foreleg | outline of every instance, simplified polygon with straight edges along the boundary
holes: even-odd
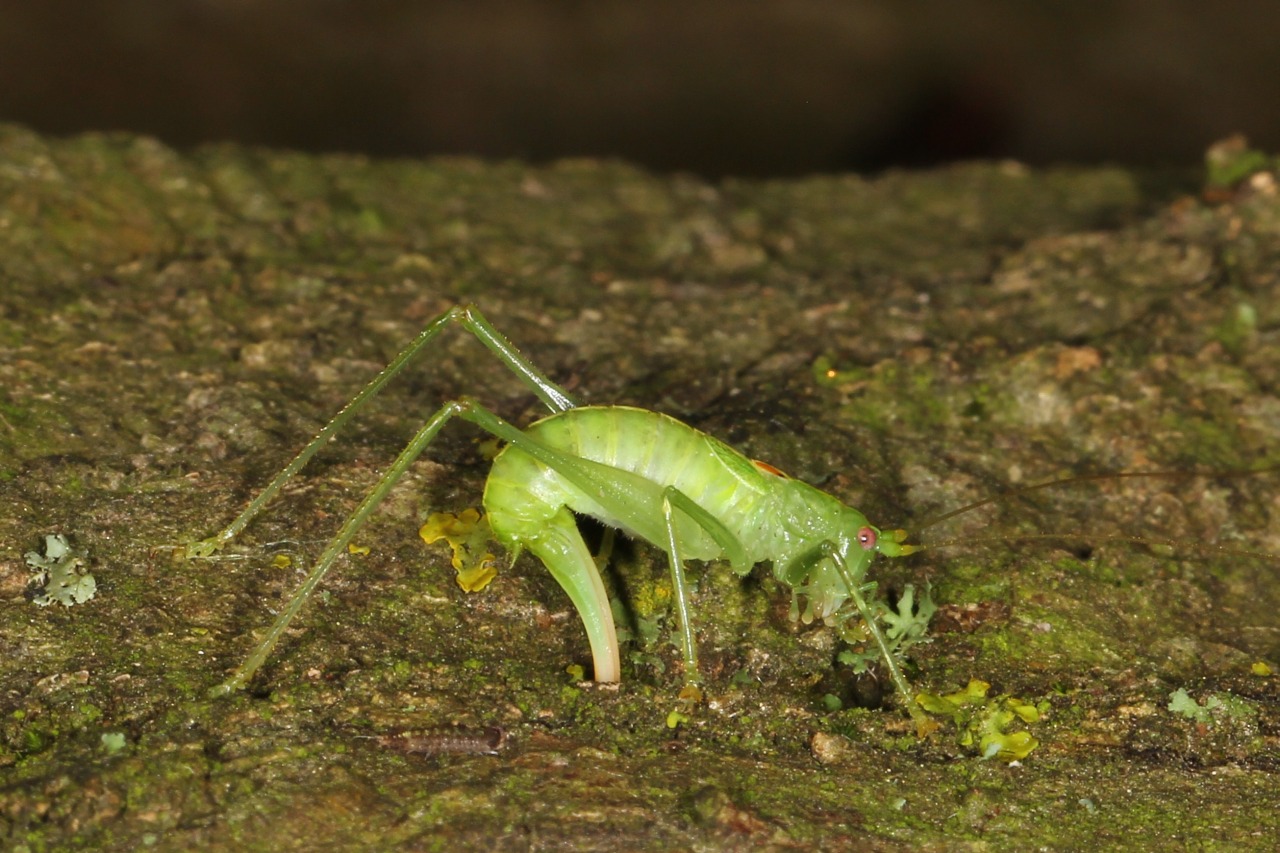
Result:
[[[854,602],[868,630],[881,653],[890,676],[918,730],[924,732],[935,726],[918,704],[880,628],[877,620],[862,592],[859,582],[853,576],[835,544],[829,541],[822,544],[821,550],[825,556],[831,560],[847,586],[849,596]]]

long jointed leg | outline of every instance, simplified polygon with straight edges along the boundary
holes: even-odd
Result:
[[[728,559],[735,567],[746,564],[745,550],[737,539],[719,520],[673,486],[668,486],[663,492],[662,509],[666,530],[665,546],[672,576],[673,590],[680,628],[685,672],[686,692],[695,696],[699,694],[698,685],[701,681],[694,633],[690,611],[690,594],[686,580],[675,524],[674,512],[681,511],[715,540]]]
[[[463,405],[452,401],[436,412],[419,431],[382,476],[325,549],[316,564],[256,648],[231,677],[211,691],[211,696],[225,695],[244,686],[271,653],[292,620],[336,559],[347,547],[360,528],[409,467],[446,423],[453,417],[461,413]]]
[[[850,597],[854,602],[868,630],[881,653],[890,676],[910,715],[921,732],[935,725],[918,705],[907,681],[895,659],[871,609],[861,591],[859,580],[854,578],[834,543],[824,541],[822,548],[824,555],[832,561],[847,586]]]
[[[185,548],[186,558],[210,556],[240,533],[263,508],[327,441],[335,435],[365,403],[378,393],[415,356],[446,327],[456,323],[474,336],[489,349],[532,390],[555,414],[575,407],[576,403],[561,389],[548,379],[519,353],[511,343],[486,320],[474,306],[462,305],[453,307],[436,318],[359,393],[338,412],[331,420],[229,525],[213,537],[189,544]]]
[[[382,476],[325,549],[316,564],[251,654],[229,679],[212,690],[212,695],[224,695],[244,686],[265,661],[309,596],[361,527],[414,461],[425,449],[448,421],[455,417],[472,422],[498,437],[526,448],[543,447],[512,425],[473,401],[466,399],[445,404],[428,420]],[[544,560],[575,605],[587,629],[592,648],[598,680],[617,680],[619,667],[617,638],[609,603],[593,559],[585,547],[568,510],[564,510],[537,540],[528,543],[531,550]]]
[[[696,643],[689,608],[689,592],[683,568],[683,560],[680,554],[673,513],[672,496],[665,493],[662,506],[667,535],[666,549],[672,577],[673,591],[681,635],[681,642],[683,654],[686,686],[695,686],[701,681],[699,669]]]

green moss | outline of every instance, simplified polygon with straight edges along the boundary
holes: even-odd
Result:
[[[958,742],[963,747],[975,749],[983,760],[999,757],[1010,762],[1025,759],[1038,745],[1038,741],[1023,729],[1011,730],[1010,725],[1037,723],[1048,706],[1038,707],[1006,694],[995,698],[988,698],[989,684],[974,678],[964,690],[943,696],[925,693],[918,697],[919,704],[929,713],[950,718],[958,733]]]
[[[1141,177],[1119,170],[1032,170],[985,163],[915,174],[708,185],[611,164],[382,163],[214,148],[189,157],[129,136],[58,141],[0,126],[0,193],[7,296],[0,337],[18,347],[0,399],[4,542],[32,544],[47,529],[74,529],[89,540],[107,594],[72,612],[8,608],[0,754],[11,784],[28,792],[5,814],[9,846],[41,847],[286,849],[317,837],[334,847],[480,847],[513,836],[567,848],[957,846],[1079,848],[1149,836],[1244,849],[1274,828],[1274,774],[1265,757],[1269,683],[1233,684],[1262,653],[1251,631],[1277,611],[1267,568],[1111,556],[1081,566],[1042,542],[924,553],[873,569],[886,597],[930,579],[941,606],[1000,601],[1008,615],[952,629],[913,649],[914,678],[935,688],[983,675],[1018,697],[1047,695],[1052,706],[1035,724],[989,716],[1003,737],[1024,730],[1043,743],[1016,767],[974,761],[983,736],[963,747],[951,731],[920,740],[895,710],[823,706],[821,682],[836,651],[830,630],[793,625],[767,568],[740,580],[726,566],[693,569],[708,703],[683,709],[669,634],[669,581],[660,554],[627,545],[617,563],[615,595],[637,614],[633,662],[618,687],[583,685],[564,670],[585,663],[585,643],[568,602],[535,560],[523,560],[475,597],[456,592],[446,562],[414,543],[413,519],[476,501],[485,471],[465,426],[443,435],[393,496],[369,556],[340,561],[248,692],[215,704],[203,692],[233,667],[368,483],[441,399],[472,392],[520,424],[536,414],[528,397],[469,350],[444,344],[388,391],[388,402],[326,450],[219,560],[177,562],[153,547],[211,533],[433,313],[467,293],[482,301],[529,355],[583,399],[668,410],[884,517],[911,517],[1053,473],[1154,459],[1235,462],[1279,445],[1264,390],[1276,368],[1238,310],[1242,290],[1203,287],[1221,258],[1268,329],[1275,217],[1262,202],[1156,212]],[[1006,530],[1087,529],[1108,511],[1135,529],[1149,509],[1191,514],[1251,542],[1266,534],[1268,486],[1232,481],[1219,493],[1123,486],[1012,502],[957,522],[955,539]],[[453,725],[501,725],[511,744],[501,756],[396,754],[366,735]],[[1257,711],[1201,726],[1163,710],[1175,675],[1196,698],[1235,696]],[[270,567],[281,541],[296,558],[288,571]],[[108,755],[102,734],[126,733],[127,748]],[[818,749],[817,733],[840,739],[843,751]]]
[[[1206,175],[1206,183],[1209,187],[1224,190],[1234,187],[1255,173],[1280,169],[1280,159],[1261,150],[1248,147],[1243,137],[1233,137],[1217,143],[1208,150],[1205,157]]]

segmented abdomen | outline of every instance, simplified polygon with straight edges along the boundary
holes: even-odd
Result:
[[[602,522],[660,545],[664,530],[659,509],[662,489],[672,485],[722,522],[744,546],[752,563],[770,558],[769,547],[760,542],[761,532],[770,522],[771,482],[777,475],[764,472],[725,444],[668,416],[646,410],[618,406],[580,407],[538,421],[525,431],[531,438],[574,457],[590,460],[623,472],[629,486],[644,492],[634,509],[627,518],[612,517],[559,473],[516,447],[507,447],[494,462],[485,491],[485,504],[494,531],[509,543],[533,536],[538,524],[563,506],[599,518]],[[709,559],[721,556],[718,546],[688,519],[681,516],[676,521],[686,558]]]

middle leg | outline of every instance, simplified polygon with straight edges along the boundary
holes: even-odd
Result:
[[[689,588],[686,579],[674,517],[676,511],[682,512],[706,532],[719,546],[724,554],[736,568],[746,560],[745,549],[729,529],[714,516],[674,486],[668,486],[663,490],[662,509],[666,533],[665,547],[672,577],[673,589],[680,630],[685,672],[686,692],[693,696],[700,695],[699,685],[701,681],[695,636],[692,623]]]

